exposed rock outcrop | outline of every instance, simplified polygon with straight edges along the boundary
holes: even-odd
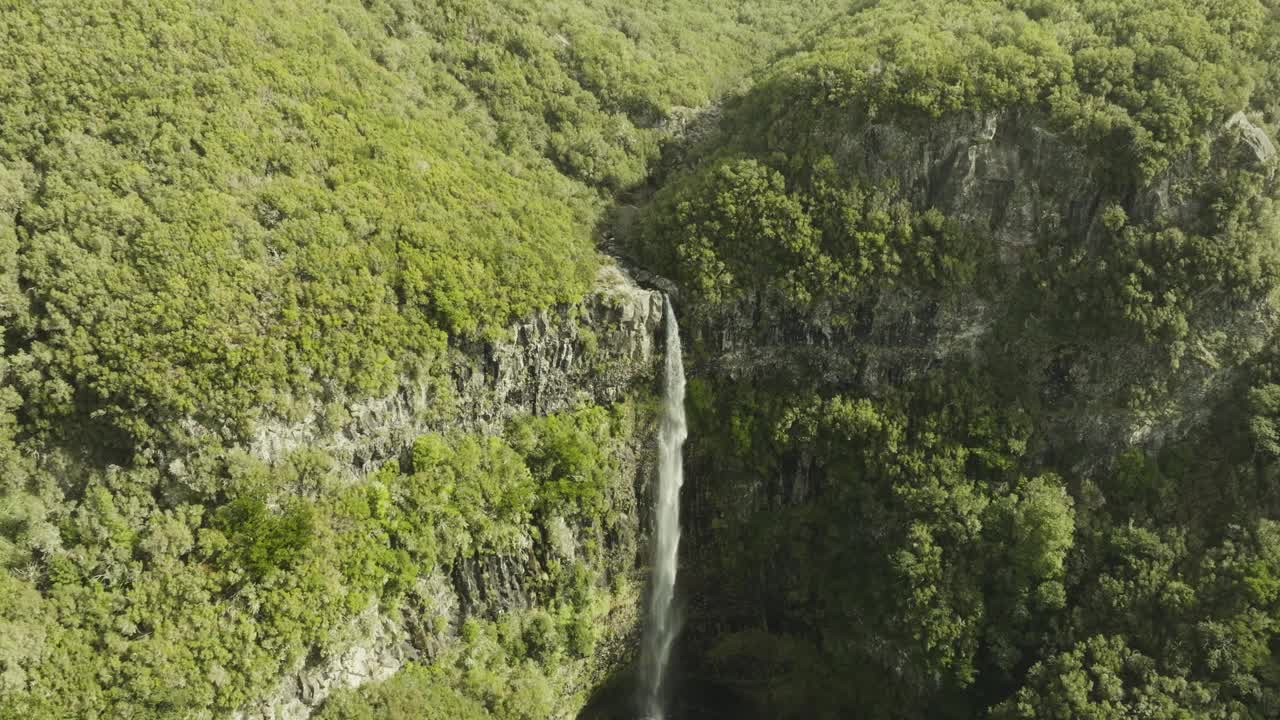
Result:
[[[1104,225],[1107,190],[1115,185],[1106,164],[1050,130],[1045,119],[1029,112],[959,114],[928,123],[877,123],[825,129],[811,143],[827,149],[843,175],[859,177],[878,187],[892,187],[916,209],[936,208],[980,242],[980,277],[968,284],[943,289],[898,282],[797,308],[769,290],[751,290],[735,305],[700,310],[685,325],[693,336],[701,371],[737,378],[791,377],[874,393],[881,387],[902,383],[953,359],[969,358],[1016,367],[1015,381],[1041,397],[1039,414],[1050,424],[1059,447],[1090,448],[1079,457],[1102,462],[1118,448],[1138,443],[1156,443],[1201,421],[1236,367],[1258,348],[1278,320],[1266,301],[1244,309],[1227,292],[1217,296],[1211,288],[1197,297],[1190,324],[1201,340],[1174,362],[1167,346],[1134,336],[1073,332],[1069,343],[1051,325],[1063,322],[1061,308],[1037,308],[1026,299],[1035,292],[1036,275],[1098,257],[1111,236]],[[1206,143],[1208,157],[1177,159],[1163,175],[1124,199],[1127,221],[1159,227],[1194,228],[1205,213],[1195,190],[1216,168],[1252,162],[1270,169],[1277,158],[1273,141],[1243,113],[1236,113]],[[1144,394],[1144,410],[1134,410],[1124,399],[1137,390]]]
[[[519,414],[546,414],[585,403],[609,404],[652,377],[654,362],[654,337],[662,319],[663,294],[641,288],[615,265],[602,266],[594,290],[579,303],[539,313],[510,327],[502,341],[459,343],[450,348],[446,384],[430,373],[404,377],[396,392],[379,398],[323,403],[317,398],[299,422],[269,421],[258,426],[250,451],[261,458],[278,458],[301,446],[323,449],[356,473],[367,472],[397,455],[422,433],[449,429],[485,432],[499,431],[504,421]],[[334,429],[320,419],[335,402],[349,420]]]
[[[236,713],[233,720],[285,720],[309,717],[314,709],[336,688],[352,687],[389,678],[409,660],[417,656],[417,651],[408,641],[407,633],[401,624],[378,613],[376,608],[370,608],[352,620],[341,637],[333,639],[335,643],[347,644],[342,650],[325,657],[322,662],[303,667],[285,678],[273,693]]]
[[[507,419],[524,414],[545,414],[589,404],[608,405],[629,395],[652,393],[656,369],[655,337],[662,320],[664,298],[660,292],[641,289],[621,270],[609,264],[600,270],[596,288],[578,304],[538,314],[513,326],[501,342],[465,344],[451,349],[447,387],[438,387],[429,380],[406,377],[398,391],[390,396],[350,403],[343,407],[350,419],[338,431],[322,431],[320,402],[301,423],[269,423],[260,427],[251,450],[264,459],[279,458],[299,447],[319,447],[349,465],[351,474],[359,476],[400,455],[423,433],[455,430],[483,433],[500,432]],[[608,533],[576,527],[554,517],[545,538],[525,537],[510,554],[478,556],[420,578],[404,608],[389,616],[372,607],[354,619],[329,650],[315,653],[281,681],[274,692],[237,712],[235,720],[304,720],[335,690],[387,679],[412,659],[428,661],[444,645],[452,642],[467,616],[491,617],[533,604],[525,584],[547,558],[572,562],[588,541],[601,551],[597,554],[604,567],[634,569],[642,534],[640,503],[652,474],[652,428],[645,424],[615,454],[620,470],[611,504],[620,528]],[[592,657],[578,661],[584,684],[599,682],[601,674],[624,662],[639,615],[633,609],[620,608]]]

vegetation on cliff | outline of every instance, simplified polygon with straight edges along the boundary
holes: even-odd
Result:
[[[675,280],[690,339],[691,588],[696,592],[688,668],[752,701],[764,717],[1269,718],[1280,712],[1280,496],[1280,365],[1273,347],[1280,259],[1274,132],[1280,124],[1280,7],[1270,0],[838,0],[645,3],[633,0],[95,0],[0,3],[0,717],[224,717],[272,694],[287,674],[343,650],[352,618],[374,611],[399,618],[417,657],[389,681],[332,695],[321,717],[545,718],[577,709],[605,669],[602,647],[635,609],[632,485],[621,464],[649,413],[644,398],[497,423],[493,433],[461,432],[450,361],[504,336],[511,321],[581,300],[597,271],[596,238],[610,204],[621,244],[645,266]],[[359,474],[313,446],[266,453],[263,427],[308,423],[335,437],[354,432],[354,404],[393,393],[408,378],[438,404],[437,431]]]
[[[1023,122],[1082,156],[1078,163],[1092,185],[1097,227],[1072,222],[1065,212],[1057,229],[1041,224],[1036,250],[1047,254],[1034,299],[1040,312],[1059,315],[1070,333],[1109,332],[1119,327],[1167,344],[1175,355],[1186,348],[1189,316],[1208,293],[1240,303],[1254,303],[1271,292],[1278,257],[1269,165],[1214,161],[1238,138],[1216,132],[1231,115],[1246,108],[1270,66],[1262,40],[1266,8],[1259,2],[1145,4],[1105,1],[1076,3],[928,2],[862,2],[766,73],[754,89],[726,108],[722,134],[696,158],[695,168],[663,185],[639,249],[650,263],[675,275],[701,302],[719,303],[768,286],[801,306],[889,284],[972,286],[974,265],[997,250],[980,228],[960,227],[933,205],[911,204],[921,191],[864,171],[859,154],[878,151],[855,140],[878,126],[892,126],[926,141],[932,128],[954,117],[985,117],[993,134],[999,123]],[[1190,219],[1170,213],[1155,216],[1134,197],[1164,184],[1165,204],[1199,209]],[[1042,213],[1069,198],[1048,198]]]
[[[1275,293],[1280,286],[1280,245],[1274,151],[1263,136],[1272,125],[1275,8],[1264,2],[918,2],[856,2],[843,19],[814,31],[749,91],[727,104],[716,137],[687,150],[689,162],[668,177],[632,233],[636,254],[678,280],[701,338],[706,374],[692,393],[693,474],[708,483],[695,590],[709,622],[729,630],[704,637],[707,673],[753,697],[766,717],[1000,718],[1271,717],[1280,703],[1275,644],[1280,610],[1271,586],[1280,569],[1273,446]]]
[[[626,405],[516,423],[506,438],[452,437],[420,440],[411,466],[358,479],[318,449],[250,454],[265,425],[311,423],[327,433],[351,432],[349,409],[360,400],[387,396],[408,378],[441,402],[438,426],[475,421],[450,414],[449,351],[504,337],[513,320],[580,300],[597,273],[594,226],[609,196],[644,179],[675,107],[703,105],[730,87],[814,11],[752,0],[731,8],[703,3],[339,0],[0,2],[0,587],[0,717],[222,717],[269,692],[290,671],[339,647],[343,624],[372,605],[398,614],[423,578],[454,573],[476,557],[550,558],[554,532],[583,543],[573,562],[529,560],[517,582],[545,612],[531,621],[574,656],[591,654],[613,578],[632,566],[594,532],[616,539],[619,446],[627,440]],[[473,699],[500,717],[532,717],[546,707],[492,696]]]
[[[4,631],[0,717],[187,717],[225,714],[267,693],[308,654],[342,650],[344,621],[372,606],[416,617],[414,642],[449,645],[453,613],[423,581],[480,566],[493,557],[521,557],[520,589],[542,614],[504,619],[497,627],[505,638],[510,631],[541,648],[537,665],[524,666],[522,654],[490,671],[528,675],[557,708],[572,697],[561,687],[577,678],[543,676],[560,663],[591,656],[615,597],[626,598],[629,559],[607,553],[603,538],[621,532],[616,507],[630,479],[616,466],[621,447],[634,432],[635,408],[624,405],[515,421],[503,437],[424,436],[415,443],[408,467],[395,462],[353,484],[321,453],[305,449],[273,464],[233,451],[216,470],[224,482],[213,507],[156,495],[163,482],[156,470],[111,468],[79,479],[78,501],[40,506],[40,499],[11,492],[4,507],[7,533],[0,558],[6,565],[0,620]],[[546,702],[496,716],[533,719]],[[475,697],[481,705],[514,702],[490,690]],[[501,611],[471,597],[478,615]],[[478,652],[464,627],[468,653]],[[509,679],[500,673],[487,682],[500,685]]]

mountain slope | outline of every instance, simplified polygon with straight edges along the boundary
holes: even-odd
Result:
[[[679,284],[698,375],[691,383],[690,502],[691,650],[705,678],[753,699],[761,717],[1268,717],[1275,713],[1275,596],[1263,588],[1276,571],[1272,388],[1280,246],[1267,27],[1276,16],[1266,2],[974,2],[864,2],[810,34],[725,108],[716,130],[694,145],[631,227],[631,252]]]
[[[542,609],[506,622],[539,631],[548,674],[569,653],[580,670],[597,653],[591,628],[614,606],[634,605],[635,515],[620,512],[641,479],[625,448],[643,438],[652,328],[649,295],[615,281],[595,247],[595,226],[612,193],[642,182],[668,133],[663,124],[672,107],[706,104],[730,87],[814,12],[753,2],[728,9],[691,2],[647,3],[116,1],[0,3],[0,565],[0,717],[215,717],[249,706],[344,653],[371,614],[428,628],[411,655],[458,639],[468,612],[485,624],[530,601]],[[428,467],[401,436],[416,427],[445,447]],[[448,615],[421,605],[423,596],[454,585],[461,598]],[[582,672],[567,670],[553,682],[581,684]],[[555,412],[543,425],[518,418]],[[553,699],[568,707],[581,688]],[[304,713],[324,698],[309,694]]]

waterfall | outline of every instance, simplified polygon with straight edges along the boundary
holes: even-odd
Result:
[[[682,447],[687,434],[684,406],[685,382],[678,325],[669,298],[665,301],[665,377],[658,440],[658,482],[655,506],[655,524],[648,618],[643,641],[640,673],[642,712],[650,720],[663,720],[663,688],[664,677],[679,623],[673,605],[680,535],[679,516],[679,491],[683,481]]]

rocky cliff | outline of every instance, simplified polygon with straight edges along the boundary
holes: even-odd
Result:
[[[658,335],[665,299],[660,292],[641,289],[623,272],[610,264],[601,270],[594,290],[577,305],[560,307],[514,324],[501,341],[453,346],[449,357],[448,388],[424,379],[406,377],[397,392],[387,397],[348,403],[342,408],[348,420],[330,433],[316,418],[326,407],[319,402],[302,422],[263,424],[251,450],[268,461],[302,447],[320,448],[347,463],[353,478],[375,471],[388,461],[408,456],[416,437],[434,433],[493,435],[502,431],[507,420],[630,401],[635,407],[629,433],[609,445],[614,471],[607,490],[612,521],[607,529],[557,515],[544,527],[523,531],[510,552],[477,554],[418,578],[407,603],[393,609],[370,607],[327,647],[316,651],[281,681],[276,691],[237,712],[237,720],[298,720],[309,717],[333,691],[388,679],[410,661],[427,663],[456,644],[467,618],[494,619],[512,612],[537,610],[540,597],[534,586],[545,582],[549,567],[583,562],[611,588],[607,625],[592,653],[559,669],[566,707],[572,708],[573,696],[585,694],[630,656],[638,623],[638,572],[653,459],[653,429],[647,400],[655,391]]]
[[[827,123],[804,143],[828,153],[842,175],[891,190],[914,209],[936,209],[972,243],[976,274],[966,283],[892,282],[798,304],[765,286],[746,288],[737,301],[723,306],[695,306],[689,327],[703,372],[735,379],[780,377],[872,393],[909,381],[954,360],[1005,367],[1019,390],[1037,399],[1058,448],[1076,447],[1083,463],[1099,463],[1132,444],[1155,444],[1200,422],[1240,366],[1261,349],[1278,321],[1264,292],[1244,302],[1221,283],[1199,289],[1185,319],[1194,340],[1174,348],[1144,335],[1101,325],[1084,291],[1068,287],[1105,272],[1117,239],[1106,213],[1118,211],[1127,225],[1202,231],[1219,176],[1242,172],[1272,178],[1277,150],[1266,131],[1238,112],[1150,185],[1116,195],[1116,181],[1107,163],[1051,130],[1048,119],[1031,111],[1009,112],[960,114],[932,122]]]
[[[761,91],[712,121],[722,126],[676,154],[685,164],[629,228],[638,254],[678,280],[693,380],[683,579],[692,606],[685,641],[690,670],[752,699],[761,717],[798,717],[827,704],[877,717],[931,717],[934,708],[968,692],[975,673],[990,679],[973,691],[971,715],[1016,684],[1016,662],[1071,646],[1070,633],[1015,636],[1013,612],[1049,627],[1074,611],[1079,632],[1113,632],[1110,616],[1078,609],[1096,574],[1113,572],[1091,541],[1090,518],[1113,513],[1117,529],[1190,496],[1202,498],[1180,514],[1237,520],[1240,511],[1198,484],[1220,473],[1247,484],[1258,454],[1231,446],[1243,464],[1228,471],[1188,457],[1226,444],[1204,440],[1221,432],[1248,443],[1234,413],[1249,413],[1241,397],[1267,360],[1279,322],[1274,303],[1276,150],[1260,115],[1226,112],[1149,179],[1138,179],[1104,150],[1073,136],[1038,107],[927,116],[885,113],[873,119],[843,106],[795,109]],[[1058,536],[1035,589],[1007,587],[1019,547],[1052,524]],[[1038,528],[1009,536],[999,509],[1027,501],[1038,491],[1047,506]]]

